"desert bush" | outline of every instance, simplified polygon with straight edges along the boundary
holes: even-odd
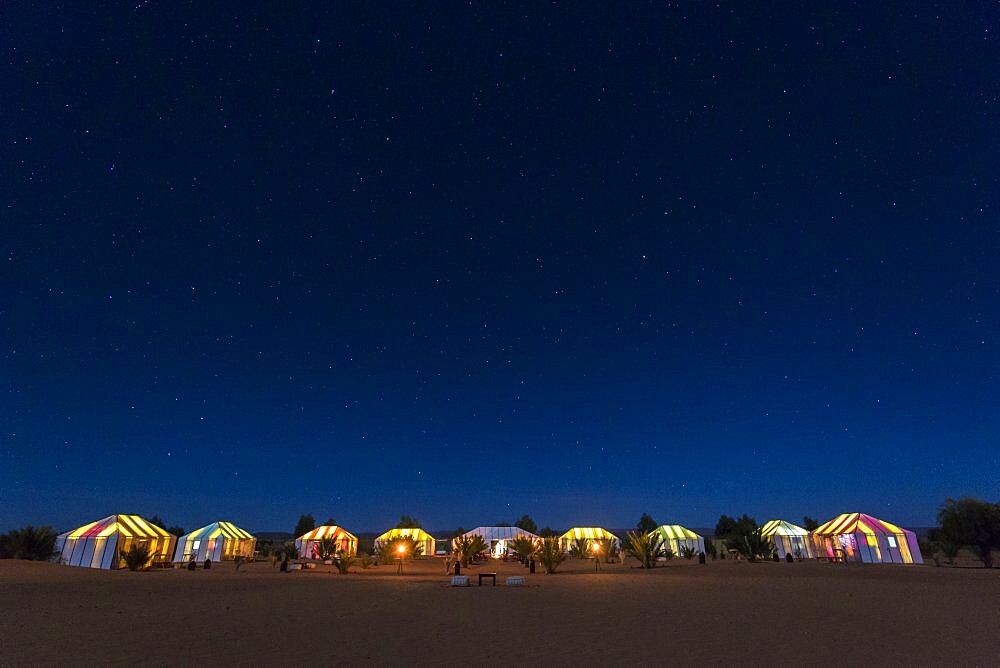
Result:
[[[337,554],[339,547],[339,541],[332,537],[325,537],[316,542],[316,550],[319,559],[324,561],[333,559]]]
[[[299,558],[299,550],[294,541],[286,541],[279,547],[279,557],[291,561],[293,561]]]
[[[654,568],[658,559],[666,554],[661,536],[654,532],[644,533],[637,531],[632,531],[627,534],[625,549],[626,553],[639,561],[641,568]]]
[[[153,554],[148,545],[133,542],[127,550],[120,550],[120,557],[125,563],[128,570],[132,571],[143,570],[147,568],[152,558]]]
[[[686,560],[692,560],[697,554],[696,549],[692,546],[688,545],[684,545],[680,551],[680,555]]]
[[[596,540],[595,542],[599,547],[598,556],[605,563],[610,563],[613,559],[617,559],[620,554],[620,550],[618,541],[608,538]]]
[[[574,540],[570,546],[569,551],[570,556],[579,559],[584,559],[592,557],[592,550],[590,539],[580,538]]]
[[[728,543],[731,548],[736,550],[745,558],[749,561],[755,562],[761,559],[767,560],[772,558],[774,551],[774,547],[772,542],[768,537],[763,535],[761,527],[757,527],[752,530],[746,531],[736,535],[729,539]]]
[[[668,547],[664,547],[662,555],[665,561],[671,561],[676,555],[672,549]]]
[[[397,537],[392,539],[383,541],[377,546],[377,551],[380,564],[387,564],[399,560],[402,555],[402,559],[407,559],[422,555],[423,551],[423,546],[412,538],[408,537]],[[403,550],[401,554],[400,550],[401,546]]]
[[[357,560],[353,557],[345,550],[339,550],[333,558],[334,565],[340,574],[347,574],[351,566],[355,564]]]
[[[560,564],[566,559],[566,555],[562,548],[558,539],[553,537],[543,539],[538,551],[538,558],[544,568],[546,573],[550,574],[554,573]]]
[[[481,535],[474,535],[472,536],[459,536],[454,541],[454,552],[457,559],[461,562],[463,566],[467,566],[480,554],[489,550],[489,546]]]
[[[372,567],[375,563],[375,559],[370,554],[366,553],[360,553],[358,559],[358,563],[362,569],[368,569]]]
[[[35,527],[30,525],[23,528],[10,531],[7,535],[7,550],[12,558],[26,560],[36,560],[45,561],[53,558],[55,551],[56,532],[49,526]]]
[[[953,565],[962,548],[960,544],[946,540],[937,544],[942,555],[946,560],[949,565]]]
[[[528,560],[536,556],[538,552],[539,547],[535,540],[523,535],[516,537],[509,542],[510,547],[517,555],[523,559]]]

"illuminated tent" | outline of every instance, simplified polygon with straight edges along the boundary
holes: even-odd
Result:
[[[697,554],[705,552],[705,546],[703,537],[680,525],[662,525],[649,533],[658,535],[663,541],[664,548],[668,549],[675,555],[680,555],[683,548],[688,547],[693,548]]]
[[[484,540],[489,547],[490,552],[496,557],[501,557],[506,550],[508,542],[513,539],[519,536],[525,536],[533,540],[541,540],[541,538],[535,534],[522,529],[518,527],[478,527],[469,531],[462,535],[464,537],[470,537],[476,535],[482,536]]]
[[[605,529],[598,527],[574,527],[569,530],[560,536],[559,541],[561,547],[564,551],[568,551],[575,545],[577,540],[586,540],[590,541],[599,540],[613,540],[615,544],[620,546],[620,541],[618,537]]]
[[[192,556],[199,562],[210,559],[214,562],[226,560],[233,560],[238,556],[249,558],[253,556],[256,540],[251,534],[229,522],[218,521],[191,532],[178,539],[173,558],[173,562],[188,562]]]
[[[811,558],[815,556],[812,545],[808,537],[810,533],[805,529],[784,520],[777,519],[766,522],[762,528],[762,535],[769,538],[772,542],[779,559],[784,559],[787,553],[799,558]]]
[[[94,568],[113,569],[124,567],[124,560],[120,558],[121,551],[126,551],[134,544],[148,546],[152,554],[151,563],[168,561],[177,537],[136,515],[112,515],[58,536],[55,545],[59,562],[68,565]]]
[[[337,542],[336,551],[346,551],[349,556],[357,555],[358,542],[357,537],[338,526],[325,525],[316,528],[304,534],[295,540],[295,544],[301,558],[319,558],[319,542],[324,539],[333,539]]]
[[[378,547],[385,542],[400,538],[408,538],[413,539],[420,549],[420,554],[424,556],[433,556],[435,553],[435,539],[429,534],[420,528],[394,528],[380,535],[375,541],[375,546]]]
[[[850,513],[841,515],[820,526],[809,535],[817,556],[833,557],[842,554],[845,560],[867,563],[923,563],[916,536],[913,532],[862,513]]]

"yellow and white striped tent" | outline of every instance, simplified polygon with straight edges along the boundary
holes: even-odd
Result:
[[[213,561],[234,560],[237,556],[248,558],[253,556],[256,540],[250,533],[227,521],[217,521],[189,533],[178,539],[173,558],[174,562],[188,562],[192,557],[199,562],[208,559]]]
[[[675,555],[680,555],[683,547],[693,548],[697,554],[705,552],[705,546],[703,537],[688,529],[680,525],[662,525],[649,533],[658,535],[663,541],[665,548],[670,550]]]
[[[435,552],[435,539],[429,534],[421,528],[394,528],[380,535],[375,541],[376,548],[387,542],[391,541],[398,538],[408,538],[413,540],[419,548],[421,556],[434,556]]]
[[[779,559],[784,559],[788,554],[800,558],[813,558],[815,554],[809,538],[809,532],[803,528],[784,520],[776,519],[763,524],[762,535],[769,538],[772,542]]]
[[[915,533],[898,526],[863,513],[844,513],[820,526],[809,535],[817,555],[821,557],[838,558],[865,563],[883,563],[922,564],[923,560]]]
[[[319,542],[325,539],[333,539],[336,543],[336,551],[345,551],[350,556],[357,555],[358,541],[357,537],[338,526],[325,525],[316,528],[304,534],[295,540],[295,544],[301,558],[319,558]]]
[[[559,540],[561,548],[565,551],[569,551],[573,548],[577,541],[584,540],[588,541],[603,540],[610,540],[614,541],[616,545],[620,545],[620,539],[615,535],[603,528],[599,527],[574,527],[569,530],[560,536]]]
[[[176,540],[175,536],[137,515],[112,515],[57,536],[55,547],[60,563],[75,566],[106,569],[118,569],[125,565],[120,555],[134,544],[147,545],[152,553],[152,563],[169,561]]]

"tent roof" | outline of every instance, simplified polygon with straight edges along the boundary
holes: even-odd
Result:
[[[819,535],[837,535],[861,532],[867,534],[903,534],[907,531],[893,524],[892,524],[862,513],[845,513],[827,522],[816,529],[813,533]]]
[[[400,538],[410,538],[416,541],[434,540],[433,537],[421,528],[393,528],[380,535],[375,542],[385,541]]]
[[[568,539],[611,540],[618,540],[618,537],[605,529],[598,527],[574,527],[569,530],[560,536],[560,539]]]
[[[661,525],[655,529],[652,533],[657,533],[663,538],[669,540],[696,540],[702,537],[692,531],[680,525]]]
[[[526,536],[532,539],[539,539],[540,537],[535,534],[522,529],[518,527],[489,527],[481,526],[466,532],[463,536],[481,535],[486,541],[499,540],[510,540],[518,536]]]
[[[767,536],[777,535],[786,536],[801,536],[808,535],[808,530],[784,520],[776,519],[764,524],[762,528],[762,535]]]
[[[88,524],[62,535],[72,539],[98,537],[104,537],[119,533],[127,537],[151,538],[156,539],[172,536],[167,531],[151,523],[137,515],[112,515]]]
[[[182,539],[207,539],[216,538],[220,536],[231,539],[254,539],[254,537],[248,532],[227,521],[217,521],[186,534]]]
[[[326,525],[317,527],[299,537],[298,540],[304,541],[313,540],[321,540],[327,538],[336,538],[346,536],[354,540],[358,540],[355,536],[341,527],[333,525]]]

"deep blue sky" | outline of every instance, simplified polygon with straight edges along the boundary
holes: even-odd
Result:
[[[966,494],[1000,498],[1000,210],[1000,11],[993,3],[667,3],[609,6],[581,3],[374,5],[133,2],[7,3],[0,11],[3,76],[0,235],[0,529],[31,522],[69,528],[114,512],[154,513],[188,528],[224,517],[255,530],[289,530],[303,511],[362,532],[391,526],[404,511],[433,527],[487,524],[529,513],[541,524],[631,526],[645,510],[661,521],[710,526],[721,512],[793,519],[860,510],[906,525],[930,524],[943,497]]]

